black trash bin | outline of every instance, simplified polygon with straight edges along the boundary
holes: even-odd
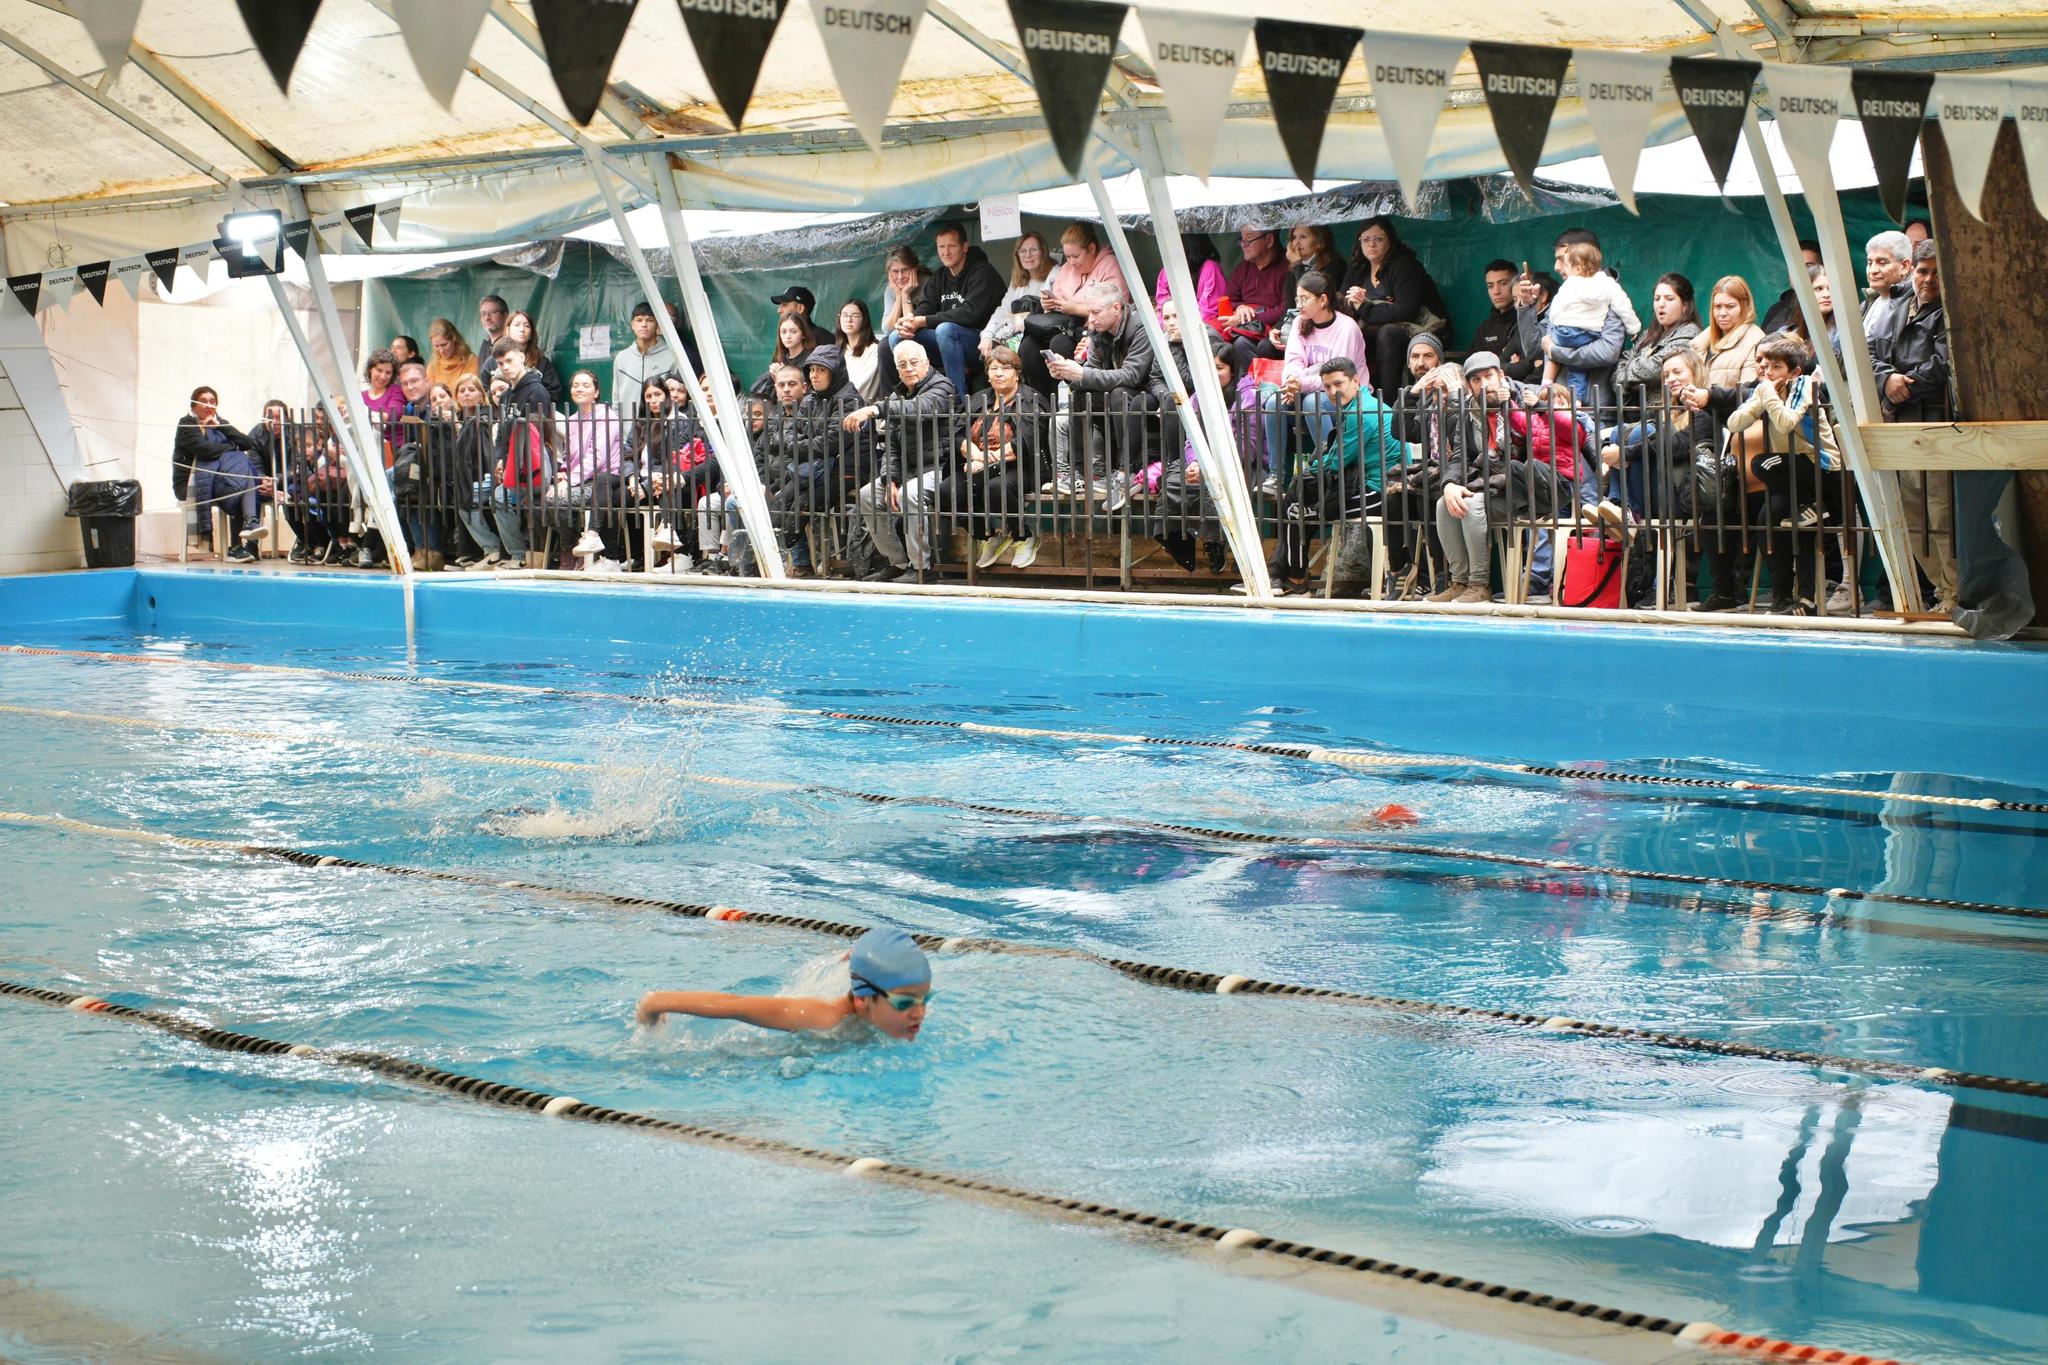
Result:
[[[135,523],[143,505],[141,483],[133,480],[76,482],[67,489],[67,516],[79,518],[87,568],[133,567],[135,560]]]

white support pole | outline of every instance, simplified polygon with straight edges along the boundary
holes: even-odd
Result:
[[[1191,366],[1211,447],[1222,452],[1214,470],[1204,467],[1204,474],[1224,516],[1224,527],[1236,526],[1233,544],[1249,595],[1259,598],[1271,597],[1271,585],[1256,516],[1224,394],[1211,366]],[[1148,124],[1139,130],[1140,175],[1172,298],[1185,333],[1191,325],[1205,327],[1166,180],[1163,157],[1155,128]]]
[[[1219,521],[1236,559],[1248,591],[1255,598],[1270,595],[1262,546],[1255,534],[1247,539],[1242,525],[1219,485],[1224,465],[1236,469],[1234,446],[1219,458],[1213,428],[1200,419],[1172,359],[1167,336],[1151,304],[1126,235],[1098,170],[1091,163],[1085,173],[1114,255],[1132,287],[1131,307],[1142,321],[1161,372],[1173,396],[1182,428],[1194,444],[1203,479],[1218,502]],[[1202,407],[1220,410],[1221,396],[1204,342],[1205,327],[1196,311],[1182,312],[1176,299],[1176,308],[1189,356],[1189,368],[1198,382],[1205,371],[1218,397],[1204,395]],[[1161,450],[1162,459],[1173,459],[1173,452]]]
[[[754,547],[754,556],[761,576],[773,580],[786,578],[781,553],[749,443],[731,441],[721,419],[746,396],[736,395],[726,376],[715,330],[700,334],[707,352],[718,357],[711,373],[724,401],[715,414],[665,307],[652,309],[717,459],[721,476],[730,484],[739,503],[741,517]],[[657,284],[633,233],[601,152],[588,146],[584,153],[630,261],[651,306],[660,300]],[[687,267],[678,259],[677,276],[695,275],[694,261]]]

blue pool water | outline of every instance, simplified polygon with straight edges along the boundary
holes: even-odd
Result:
[[[2048,921],[1525,870],[1340,847],[1248,848],[1108,824],[1110,817],[1406,841],[1586,863],[2048,907],[2043,816],[1807,795],[1591,786],[1453,765],[1363,773],[1242,753],[895,729],[825,719],[85,657],[99,651],[1120,732],[1351,746],[2040,801],[2042,655],[1730,635],[1670,644],[1653,632],[1494,629],[1498,660],[1464,627],[1197,613],[819,603],[753,595],[438,585],[421,591],[418,650],[391,629],[396,595],[367,585],[144,573],[0,583],[0,641],[76,652],[0,658],[0,810],[646,895],[1065,946],[1176,966],[2048,1081]],[[1165,992],[1082,961],[961,953],[936,958],[938,999],[917,1045],[863,1047],[690,1022],[636,1034],[630,1005],[652,987],[775,990],[830,974],[826,939],[358,871],[308,868],[0,822],[14,892],[0,918],[0,978],[176,1009],[271,1038],[378,1049],[583,1100],[1282,1236],[1657,1314],[1913,1360],[2032,1361],[2048,1350],[2036,1192],[2048,1186],[2048,1103],[1284,999]],[[1496,1360],[1576,1354],[1568,1332],[1545,1349],[1244,1274],[1117,1235],[615,1131],[484,1109],[313,1063],[223,1054],[130,1026],[0,1000],[13,1106],[0,1135],[1,1274],[176,1348],[244,1360],[381,1352],[405,1358],[784,1357],[866,1341],[929,1356]],[[705,785],[699,776],[823,785],[1067,811],[1061,823]],[[398,754],[375,745],[604,764],[578,773]],[[9,1321],[0,1291],[0,1358],[51,1350]],[[1393,801],[1422,821],[1390,836],[1364,817]]]

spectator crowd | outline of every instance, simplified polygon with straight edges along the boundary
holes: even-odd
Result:
[[[1862,329],[1887,420],[1949,421],[1953,403],[1938,265],[1923,224],[1870,239],[1858,308],[1805,248],[1821,324],[1812,327],[1788,287],[1762,315],[1747,279],[1619,275],[1591,230],[1561,233],[1548,272],[1496,259],[1483,270],[1488,312],[1455,343],[1442,289],[1390,218],[1365,221],[1347,258],[1326,226],[1241,230],[1231,267],[1207,235],[1184,235],[1200,318],[1179,318],[1162,273],[1151,291],[1126,276],[1089,222],[1016,240],[1006,275],[958,222],[939,227],[933,261],[902,245],[883,260],[880,316],[857,296],[824,313],[803,285],[778,292],[773,360],[745,390],[724,391],[666,343],[655,303],[638,303],[605,387],[591,370],[559,373],[530,316],[494,294],[480,301],[474,338],[445,316],[367,355],[361,392],[416,568],[524,566],[751,573],[757,568],[727,470],[718,412],[739,413],[791,571],[909,582],[1040,564],[1044,538],[1121,526],[1187,573],[1223,574],[1229,558],[1198,441],[1172,391],[1197,394],[1196,366],[1214,367],[1280,591],[1307,589],[1313,541],[1343,532],[1383,553],[1386,592],[1438,601],[1550,600],[1586,606],[1592,571],[1633,564],[1600,605],[1647,603],[1658,564],[1669,595],[1713,611],[1747,606],[1767,569],[1771,610],[1794,614],[1858,610],[1862,523],[1816,359],[1823,346],[1840,360],[1842,326]],[[380,566],[386,554],[323,409],[299,413],[272,399],[246,432],[222,420],[216,390],[200,386],[176,435],[173,491],[190,506],[224,512],[232,561],[253,559],[269,503],[290,527],[294,562]],[[1939,610],[1957,607],[1952,503],[1945,475],[1902,478],[1915,561]],[[1143,309],[1155,309],[1168,345],[1156,348]]]

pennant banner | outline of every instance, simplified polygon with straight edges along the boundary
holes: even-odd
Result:
[[[308,255],[312,244],[313,223],[309,218],[285,223],[282,230],[282,234],[287,247],[302,258]]]
[[[2030,81],[2014,81],[2010,83],[2012,111],[2027,166],[2031,191],[2037,212],[2048,218],[2048,84]]]
[[[1660,99],[1669,59],[1631,52],[1582,49],[1575,52],[1579,88],[1598,146],[1619,198],[1630,213],[1638,213],[1633,186],[1643,146]]]
[[[142,0],[72,0],[68,7],[73,16],[83,25],[109,71],[118,71],[126,62],[132,45]]]
[[[42,293],[38,310],[46,310],[50,307],[67,304],[77,292],[80,272],[73,267],[62,270],[44,273],[42,281]]]
[[[367,249],[373,246],[375,218],[377,211],[377,205],[362,205],[342,211],[344,220],[359,238],[363,247]]]
[[[1214,149],[1251,28],[1249,19],[1154,10],[1149,18],[1140,12],[1150,58],[1170,117],[1170,125],[1182,153],[1181,169],[1206,181],[1213,163]]]
[[[1736,146],[1742,133],[1760,63],[1712,58],[1676,58],[1669,63],[1673,86],[1718,186],[1723,190]]]
[[[88,292],[97,304],[104,305],[111,267],[108,260],[79,266],[76,272],[78,284]]]
[[[1526,192],[1533,192],[1532,182],[1572,53],[1570,49],[1475,41],[1470,46],[1504,159]]]
[[[33,315],[39,311],[43,277],[40,273],[8,276],[8,286],[12,295],[27,313]]]
[[[689,35],[717,100],[736,131],[740,130],[766,53],[785,10],[784,0],[678,0]]]
[[[414,2],[393,4],[392,11],[416,68],[429,94],[445,108],[450,108],[483,21],[490,9],[491,0],[433,0],[425,4]]]
[[[820,0],[811,7],[828,59],[854,125],[871,149],[879,154],[888,111],[926,8],[926,0]]]
[[[639,0],[533,0],[534,19],[541,35],[548,65],[567,112],[578,125],[587,125],[595,115],[609,79],[609,73]],[[716,66],[714,60],[703,61],[707,71]]]
[[[1086,150],[1127,7],[1088,0],[1009,0],[1010,11],[1023,47],[1049,134],[1064,165],[1077,180],[1082,176]]]
[[[218,257],[218,247],[212,242],[190,244],[178,249],[178,264],[189,267],[203,274],[207,264]]]
[[[384,230],[388,244],[395,244],[401,216],[401,201],[394,200],[375,206],[375,221]]]
[[[1907,180],[1935,77],[1927,72],[1855,70],[1852,74],[1852,90],[1886,211],[1895,223],[1905,223]]]
[[[1295,175],[1311,188],[1332,103],[1349,60],[1359,45],[1363,30],[1261,18],[1253,24],[1272,115]]]
[[[280,89],[288,93],[291,76],[322,0],[236,0],[244,23]]]
[[[112,263],[112,279],[132,297],[140,298],[144,279],[150,274],[150,267],[146,256],[138,255],[116,260]]]
[[[1942,73],[1934,80],[1932,100],[1938,114],[1958,196],[1970,213],[1982,222],[1981,197],[1998,134],[2010,101],[2010,85],[2007,81]]]
[[[1849,72],[1847,68],[1773,63],[1764,68],[1770,104],[1782,138],[1802,182],[1819,184],[1818,176],[1828,164],[1838,121],[1853,111]]]
[[[1451,78],[1467,46],[1463,39],[1366,31],[1364,45],[1376,112],[1405,201],[1413,208],[1426,168],[1430,147],[1449,89]]]
[[[167,249],[146,253],[144,259],[158,281],[161,290],[168,292],[174,288],[180,253],[178,249]]]
[[[311,220],[314,231],[318,233],[324,246],[331,252],[339,253],[345,250],[352,237],[348,233],[348,225],[344,212],[335,212],[316,216]]]

